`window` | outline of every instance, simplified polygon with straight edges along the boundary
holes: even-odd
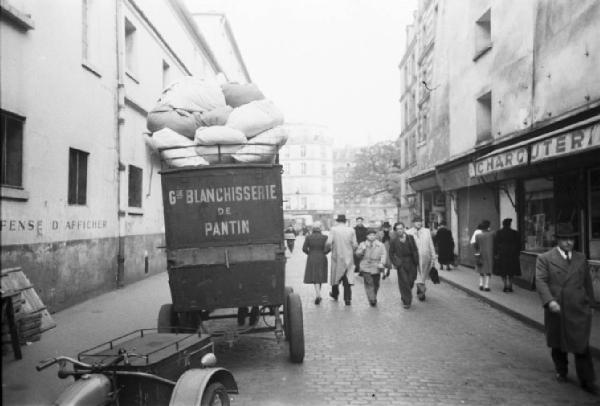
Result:
[[[164,90],[170,83],[171,81],[171,75],[170,66],[167,62],[163,60],[162,67],[162,86]]]
[[[477,143],[483,142],[489,140],[492,136],[491,126],[492,114],[492,96],[491,91],[477,98],[476,115],[476,127],[477,135],[476,133]]]
[[[326,180],[322,180],[321,185],[321,193],[327,193],[327,182]]]
[[[87,169],[88,153],[77,149],[69,148],[69,168],[68,191],[68,203],[74,205],[85,205],[87,196]]]
[[[322,163],[321,166],[321,175],[323,176],[327,176],[327,165],[324,163]]]
[[[289,162],[285,162],[283,165],[284,173],[288,175],[291,175],[290,168],[290,164]]]
[[[590,233],[590,259],[600,260],[600,168],[590,169],[588,177],[589,181],[589,204],[588,204],[590,216],[589,217],[590,225],[589,223]]]
[[[492,48],[491,33],[491,9],[488,9],[475,23],[475,51],[474,60],[476,60]]]
[[[0,125],[2,133],[1,144],[1,182],[2,186],[22,187],[23,145],[23,132],[24,118],[9,113],[2,110],[0,113]]]
[[[301,149],[300,154],[301,157],[306,157],[306,145],[301,145]]]
[[[326,148],[325,146],[321,146],[320,150],[320,154],[322,159],[325,159],[327,154]]]
[[[125,19],[125,37],[126,67],[127,71],[131,74],[136,72],[137,45],[136,42],[136,27],[127,19]]]
[[[142,169],[132,165],[129,165],[128,169],[129,173],[128,178],[128,206],[142,208]]]
[[[97,12],[99,0],[82,0],[82,58],[84,66],[89,69],[94,73],[98,75],[97,68],[99,57],[98,53],[100,45],[100,27],[101,17],[100,19]]]
[[[307,197],[301,197],[301,209],[307,209],[308,207],[308,202]]]
[[[305,162],[302,162],[301,165],[301,175],[306,175],[307,170],[307,166]]]

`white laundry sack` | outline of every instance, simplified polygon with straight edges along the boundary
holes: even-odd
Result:
[[[229,116],[234,109],[230,106],[224,106],[222,107],[218,107],[212,110],[205,112],[200,113],[200,117],[202,125],[205,126],[226,125]]]
[[[158,103],[165,104],[170,106],[175,109],[182,109],[191,112],[199,112],[210,111],[226,105],[225,98],[220,86],[217,83],[190,76],[184,76],[173,82],[168,87],[164,89]]]
[[[170,129],[166,128],[146,136],[146,142],[155,150],[159,152],[162,160],[172,167],[197,166],[207,165],[209,164],[205,159],[198,155],[195,149],[195,143],[186,137]],[[165,148],[173,148],[169,149],[162,150]]]
[[[153,110],[148,113],[146,124],[147,129],[151,132],[156,132],[164,128],[168,128],[193,140],[196,131],[202,124],[202,117],[200,112],[190,112],[180,109],[174,109],[170,106],[162,104],[157,104]]]
[[[234,107],[238,107],[256,100],[260,100],[265,99],[264,95],[256,85],[252,83],[245,84],[231,83],[226,83],[221,85],[227,105]]]
[[[243,132],[247,138],[251,138],[262,132],[283,124],[284,118],[282,113],[271,100],[265,99],[251,102],[236,108],[230,113],[226,126],[237,129]]]
[[[279,126],[263,132],[249,140],[247,144],[232,156],[236,162],[245,163],[273,163],[278,150],[287,142],[288,136],[288,129],[284,126]]]
[[[204,145],[208,145],[225,144],[229,145],[233,144],[242,145],[247,143],[247,138],[242,131],[224,126],[211,126],[209,127],[202,127],[197,130],[195,134],[195,140],[197,144]]]
[[[195,152],[210,164],[226,163],[230,163],[234,162],[232,156],[245,146],[241,144],[229,145],[223,144],[225,145],[196,145]]]

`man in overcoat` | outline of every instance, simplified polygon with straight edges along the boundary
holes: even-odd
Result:
[[[495,233],[494,240],[494,262],[493,273],[501,277],[504,284],[503,292],[508,293],[513,291],[512,284],[513,276],[521,275],[520,262],[520,258],[521,238],[519,232],[511,228],[512,218],[507,218],[502,221],[502,228]]]
[[[423,227],[423,219],[419,216],[415,216],[413,219],[413,227],[406,231],[406,233],[413,236],[417,247],[419,256],[417,284],[417,296],[420,301],[424,301],[425,299],[426,285],[431,269],[437,261],[437,256],[430,229]]]
[[[598,388],[595,382],[595,373],[589,347],[589,340],[591,331],[592,313],[591,305],[594,301],[592,282],[585,255],[573,250],[575,238],[578,234],[569,223],[558,223],[555,235],[557,246],[549,251],[538,256],[536,264],[536,285],[544,310],[544,318],[547,344],[551,349],[551,353],[556,372],[556,379],[560,382],[567,382],[568,362],[568,353],[574,353],[576,372],[578,378],[583,389],[598,395]]]
[[[330,295],[336,301],[339,295],[339,283],[342,283],[344,288],[344,300],[346,305],[350,305],[352,297],[351,287],[354,281],[354,251],[358,245],[354,229],[346,225],[346,218],[344,214],[339,214],[336,219],[336,225],[331,228],[327,241],[327,247],[331,249],[331,262],[330,283],[332,287]]]

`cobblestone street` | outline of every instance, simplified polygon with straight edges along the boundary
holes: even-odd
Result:
[[[312,285],[302,285],[305,257],[301,250],[303,240],[299,238],[293,255],[287,263],[287,283],[302,295],[306,354],[303,365],[290,363],[287,342],[277,343],[273,333],[244,335],[231,346],[224,342],[217,343],[218,364],[232,370],[241,392],[232,398],[232,405],[492,405],[598,405],[600,401],[578,388],[573,366],[569,372],[570,384],[559,384],[554,381],[552,361],[542,333],[447,284],[429,285],[427,301],[423,303],[416,301],[410,310],[402,309],[395,275],[381,283],[378,308],[369,308],[360,277],[354,286],[352,306],[327,298],[328,286],[323,286],[324,301],[316,307]],[[155,327],[159,307],[170,300],[167,274],[163,273],[94,298],[55,314],[58,327],[46,333],[41,341],[23,348],[24,358],[18,361],[7,359],[3,364],[3,383],[2,400],[4,405],[49,405],[72,380],[58,380],[55,367],[37,373],[34,368],[38,361],[56,355],[75,355],[79,351],[138,328]]]
[[[303,298],[306,351],[305,364],[297,365],[289,363],[286,343],[277,345],[273,337],[266,335],[263,339],[250,336],[243,338],[230,349],[226,345],[219,346],[219,362],[233,371],[240,387],[240,395],[235,398],[235,405],[359,405],[363,404],[426,405],[487,405],[491,404],[528,405],[592,405],[600,402],[577,387],[573,366],[570,376],[571,384],[555,384],[552,363],[542,332],[537,331],[446,284],[429,285],[426,303],[416,302],[410,310],[403,309],[400,302],[396,277],[382,281],[378,308],[369,307],[360,278],[354,287],[352,306],[326,298],[329,287],[323,286],[324,301],[318,306],[313,304],[314,295],[312,285],[301,285],[305,256],[302,252],[300,238],[287,268],[288,282]]]

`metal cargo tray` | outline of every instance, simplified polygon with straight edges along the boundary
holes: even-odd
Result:
[[[188,364],[190,357],[213,351],[213,344],[209,335],[194,333],[158,333],[156,329],[140,329],[88,349],[78,354],[78,359],[82,362],[93,364],[101,363],[105,365],[110,363],[126,352],[127,359],[115,366],[115,369],[140,370],[147,370],[158,366],[173,359],[173,355],[177,355],[177,359],[186,358]]]

